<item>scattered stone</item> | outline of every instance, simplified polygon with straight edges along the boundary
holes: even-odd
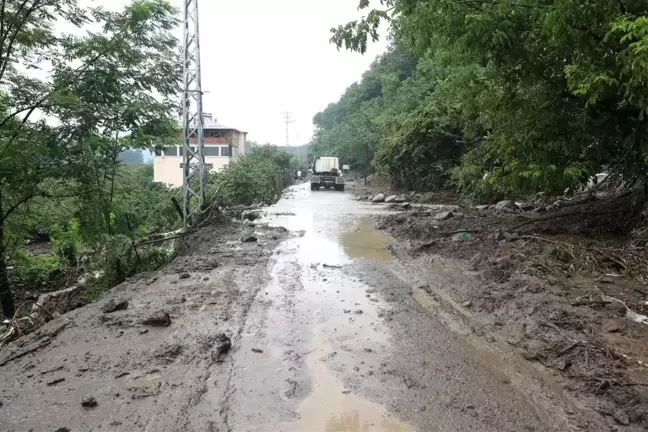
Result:
[[[506,238],[506,234],[501,230],[499,230],[495,233],[494,238],[495,240],[500,241],[504,240]]]
[[[167,312],[161,311],[152,315],[148,318],[142,321],[142,325],[157,326],[168,326],[171,324],[171,320],[170,316]]]
[[[82,406],[88,408],[96,407],[98,404],[95,398],[96,397],[94,397],[90,395],[87,395],[82,398],[81,403]]]
[[[412,205],[408,202],[405,202],[401,203],[401,208],[405,209],[409,209],[411,206]]]
[[[112,313],[116,311],[128,309],[129,304],[128,300],[122,299],[116,299],[112,298],[107,303],[102,306],[101,311],[105,314]]]
[[[615,320],[611,319],[607,319],[603,321],[602,330],[609,333],[614,333],[619,331],[623,329],[623,327],[620,323]]]
[[[46,383],[47,386],[53,386],[62,382],[65,381],[65,378],[59,378],[52,380]]]
[[[395,202],[397,199],[398,198],[397,195],[392,195],[385,198],[384,202],[389,203]]]
[[[242,224],[244,226],[251,227],[255,227],[255,224],[249,220],[247,219],[245,219]]]
[[[499,202],[498,202],[495,207],[496,210],[501,211],[514,211],[518,209],[518,208],[517,204],[513,201],[509,200],[504,200]]]
[[[408,201],[407,197],[404,195],[399,195],[394,201],[394,202],[399,203],[404,203]]]
[[[372,202],[378,203],[386,201],[385,200],[385,195],[381,193],[376,195],[372,198]]]
[[[489,206],[487,205],[477,205],[475,208],[478,210],[487,210]]]
[[[149,279],[146,281],[147,286],[148,285],[150,285],[156,282],[158,278],[157,277],[154,277]]]
[[[263,353],[264,351],[262,349],[256,348],[252,348],[251,351],[255,353]]]
[[[70,432],[72,431],[68,428],[66,427],[62,427],[57,429],[53,432]]]
[[[257,242],[258,240],[256,236],[252,235],[243,235],[240,240],[244,243],[248,243]]]
[[[344,390],[343,389],[342,394],[349,394],[352,392],[349,390]]]
[[[613,418],[618,424],[626,426],[630,424],[629,417],[627,413],[623,410],[621,409],[617,409],[612,415]]]
[[[4,406],[3,405],[3,403],[0,399],[0,407]]]
[[[364,313],[363,310],[359,309],[353,312],[355,313],[353,314],[360,315]]]
[[[445,211],[447,212],[442,212],[435,215],[434,218],[436,220],[445,220],[449,219],[453,217],[453,213],[450,211]]]
[[[219,333],[221,334],[216,335],[216,344],[215,360],[220,361],[222,355],[226,354],[230,350],[232,345],[231,343],[231,339],[223,333]]]
[[[179,276],[179,279],[188,279],[192,276],[188,273],[184,273]]]
[[[199,312],[203,312],[207,309],[207,305],[203,305],[199,308]]]
[[[463,305],[464,307],[469,308],[472,306],[472,302],[473,301],[469,300],[463,303]]]
[[[407,220],[407,216],[404,214],[399,214],[395,216],[394,221],[398,223],[403,223]]]
[[[242,216],[244,220],[254,221],[257,219],[261,218],[261,212],[257,211],[246,211],[248,212],[244,212]]]

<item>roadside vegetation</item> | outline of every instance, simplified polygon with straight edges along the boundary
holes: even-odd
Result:
[[[362,0],[359,8],[367,12],[366,18],[333,29],[332,42],[339,47],[362,52],[378,35],[379,25],[388,23],[393,44],[386,54],[377,59],[359,82],[350,86],[340,99],[313,118],[317,129],[312,145],[317,154],[337,154],[354,169],[363,169],[366,147],[374,169],[389,176],[396,187],[418,190],[450,189],[477,198],[544,192],[559,196],[566,188],[577,189],[605,170],[631,184],[644,183],[648,172],[648,131],[646,83],[648,76],[648,4],[629,0],[526,0],[522,2],[423,0],[387,0],[374,2]]]
[[[179,42],[174,35],[179,13],[165,0],[135,0],[121,11],[112,12],[74,0],[32,0],[24,2],[3,2],[0,6],[0,231],[0,301],[3,317],[12,318],[19,306],[25,305],[18,315],[28,312],[41,292],[82,284],[85,300],[94,300],[106,289],[139,272],[158,268],[167,261],[170,251],[166,245],[155,240],[182,227],[181,213],[182,191],[153,183],[153,165],[143,165],[142,152],[177,144],[181,135],[178,127],[181,63]],[[259,146],[254,153],[231,164],[229,168],[209,178],[210,199],[227,204],[269,203],[280,194],[275,176],[294,165],[291,156],[269,146]]]

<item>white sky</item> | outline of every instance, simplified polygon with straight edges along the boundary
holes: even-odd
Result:
[[[330,28],[360,17],[362,13],[357,10],[358,0],[199,0],[202,80],[204,111],[213,113],[219,123],[247,131],[249,140],[285,145],[285,126],[282,113],[291,111],[295,122],[290,125],[290,145],[308,143],[313,133],[312,117],[330,103],[335,102],[348,86],[358,80],[376,56],[384,51],[387,44],[384,38],[379,42],[371,45],[365,55],[338,50],[328,42]],[[94,0],[94,4],[101,4],[110,9],[116,9],[128,4],[130,0]],[[182,13],[183,0],[171,0]]]

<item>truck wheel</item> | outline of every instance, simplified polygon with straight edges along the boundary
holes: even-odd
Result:
[[[338,190],[344,192],[345,188],[344,184],[340,185],[339,185],[337,189]]]
[[[311,184],[311,190],[316,191],[320,190],[319,189],[319,184]]]

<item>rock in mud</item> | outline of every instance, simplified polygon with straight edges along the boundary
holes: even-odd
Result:
[[[66,427],[62,427],[57,429],[56,428],[55,432],[70,432],[72,431],[68,428]]]
[[[179,276],[179,279],[188,279],[192,276],[188,273],[184,273]]]
[[[454,216],[452,212],[450,211],[445,211],[447,212],[442,212],[435,215],[434,218],[436,220],[446,220],[451,218]]]
[[[221,334],[216,335],[215,342],[215,346],[216,348],[213,354],[214,360],[219,361],[223,355],[227,353],[231,348],[231,340],[228,336],[223,333],[219,333]]]
[[[501,211],[514,211],[518,209],[518,207],[515,203],[514,201],[508,200],[504,200],[499,202],[498,202],[495,207],[496,210]]]
[[[246,243],[257,242],[258,240],[256,236],[252,235],[243,235],[241,238],[241,242]]]
[[[101,307],[101,311],[105,314],[112,313],[120,310],[124,310],[128,308],[129,304],[128,300],[122,299],[115,299],[111,299],[105,304]]]
[[[161,311],[152,315],[148,318],[142,321],[142,325],[157,326],[168,326],[172,323],[170,316],[167,312]]]
[[[263,353],[264,351],[262,349],[258,348],[252,348],[251,351],[255,353]]]
[[[384,202],[389,203],[396,202],[397,198],[398,198],[397,195],[392,195],[385,198]]]
[[[247,211],[242,214],[243,219],[249,220],[250,221],[254,221],[260,218],[261,218],[261,212],[257,211]]]
[[[372,202],[384,202],[385,200],[385,195],[381,193],[376,195],[372,198]]]
[[[629,416],[628,415],[624,410],[620,409],[615,411],[612,415],[613,418],[618,424],[626,426],[630,424]]]
[[[609,333],[614,333],[619,331],[623,329],[623,327],[620,323],[615,320],[611,319],[607,319],[603,321],[602,330]]]
[[[82,398],[81,403],[82,406],[88,408],[96,407],[98,404],[95,398],[96,397],[94,397],[90,395],[87,395]]]

